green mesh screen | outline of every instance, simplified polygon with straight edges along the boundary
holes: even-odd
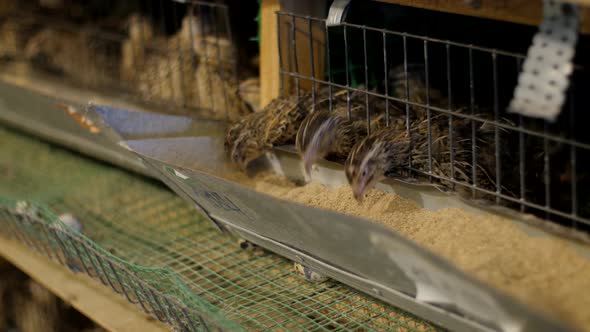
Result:
[[[440,329],[407,313],[361,294],[337,282],[310,283],[295,274],[290,261],[270,253],[259,255],[240,248],[236,239],[220,233],[179,197],[159,183],[83,157],[0,126],[0,217],[2,233],[24,242],[40,253],[67,266],[75,272],[85,273],[109,286],[145,311],[179,330],[298,330],[302,331],[351,330],[436,331]],[[70,213],[80,220],[83,227],[81,235],[62,224],[55,215]],[[39,213],[17,214],[16,203],[23,200],[35,202]]]

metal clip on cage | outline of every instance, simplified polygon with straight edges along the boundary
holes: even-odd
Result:
[[[570,83],[569,79],[574,67],[573,60],[578,37],[579,13],[577,6],[563,1],[549,0],[544,0],[544,18],[539,27],[538,33],[534,36],[532,45],[529,49],[518,84],[515,90],[514,97],[509,107],[512,112],[532,117],[541,118],[553,122],[560,113],[566,99],[566,92]]]
[[[329,10],[327,19],[326,20],[326,27],[336,26],[340,25],[344,20],[346,16],[348,7],[351,1],[352,0],[335,0],[332,4]]]

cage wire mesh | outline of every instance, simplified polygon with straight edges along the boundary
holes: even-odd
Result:
[[[92,3],[72,3],[56,9],[40,6],[38,1],[5,1],[6,5],[0,11],[0,55],[3,67],[8,67],[16,61],[27,63],[37,72],[94,89],[101,89],[161,106],[167,110],[182,108],[197,111],[200,116],[215,119],[232,120],[251,111],[251,106],[240,97],[237,52],[227,6],[219,2],[158,0],[140,1],[108,1]],[[252,74],[245,69],[240,72],[242,78]]]
[[[22,134],[0,127],[0,177],[3,184],[0,188],[0,219],[2,235],[21,241],[39,253],[66,266],[73,271],[86,274],[108,286],[148,313],[180,330],[301,330],[305,331],[344,330],[368,331],[373,330],[436,331],[440,329],[407,313],[361,294],[337,282],[310,283],[295,273],[291,262],[273,254],[264,252],[255,254],[240,247],[235,239],[221,233],[206,220],[194,213],[194,209],[160,184],[87,159]],[[57,216],[69,213],[81,223],[80,233],[63,223]]]
[[[311,89],[314,100],[320,89],[327,90],[330,99],[336,91],[347,90],[348,118],[361,111],[369,133],[383,127],[407,133],[411,146],[409,159],[398,164],[396,170],[403,179],[429,181],[443,190],[449,190],[482,203],[506,206],[585,231],[590,230],[590,194],[586,172],[590,155],[590,140],[585,129],[587,102],[582,90],[588,86],[589,75],[581,62],[587,54],[587,43],[581,39],[567,102],[558,120],[551,123],[510,113],[506,110],[513,93],[524,58],[522,54],[530,44],[535,28],[516,25],[383,4],[378,9],[360,4],[349,10],[349,21],[337,26],[327,28],[325,20],[289,12],[278,12],[281,86],[282,94],[300,94]],[[314,49],[326,53],[319,61]],[[334,103],[322,103],[332,112]],[[371,97],[381,102],[368,102]],[[350,110],[353,102],[357,110]],[[449,20],[458,23],[451,26]]]

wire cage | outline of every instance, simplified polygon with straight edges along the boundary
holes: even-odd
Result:
[[[410,138],[410,154],[390,174],[407,181],[425,180],[444,190],[454,191],[465,197],[530,212],[577,229],[589,230],[590,214],[585,173],[590,144],[583,130],[585,99],[578,97],[588,78],[582,62],[578,61],[565,110],[555,124],[506,113],[534,28],[461,18],[471,29],[453,28],[443,23],[460,18],[401,7],[363,2],[343,25],[326,28],[326,20],[287,12],[277,12],[282,93],[301,96],[311,90],[312,107],[346,112],[348,118],[361,119],[369,135],[380,130],[397,131]],[[95,169],[79,159],[60,152],[64,165],[50,148],[0,132],[23,148],[3,157],[0,174],[10,186],[0,190],[5,197],[34,196],[42,205],[25,203],[36,212],[19,208],[20,201],[0,200],[0,222],[5,235],[19,240],[49,258],[99,280],[153,316],[181,330],[238,330],[240,326],[257,330],[384,330],[394,328],[411,331],[439,330],[434,326],[418,321],[411,316],[332,281],[314,285],[291,274],[292,263],[275,255],[262,256],[247,255],[201,218],[196,218],[175,194],[105,167]],[[108,15],[101,11],[105,4],[84,15],[76,8],[56,10],[23,2],[0,13],[2,68],[23,60],[33,71],[32,77],[56,78],[92,88],[125,93],[153,104],[190,109],[207,118],[235,120],[255,108],[245,102],[242,86],[249,74],[242,71],[228,5],[210,2],[165,0],[112,5]],[[73,212],[87,229],[80,233],[66,227],[45,205],[56,213]],[[587,52],[582,40],[577,54],[581,60]],[[335,98],[345,90],[344,109]],[[329,103],[317,103],[327,90]],[[515,38],[497,38],[509,32]],[[35,158],[19,152],[31,150]]]
[[[10,2],[0,14],[0,29],[3,40],[0,47],[0,54],[7,69],[15,61],[28,63],[35,71],[90,88],[106,90],[110,93],[136,97],[137,100],[161,105],[166,109],[186,108],[199,111],[199,115],[212,119],[231,120],[251,111],[251,106],[240,99],[239,81],[251,75],[247,68],[238,73],[237,48],[230,23],[229,8],[225,3],[198,1],[151,0],[147,1],[106,2],[61,4],[56,8],[40,5],[36,1]]]
[[[285,11],[276,13],[279,29],[281,92],[288,95],[310,91],[315,104],[321,90],[331,103],[323,103],[330,111],[336,111],[335,92],[346,90],[346,109],[349,119],[362,117],[369,134],[385,126],[410,136],[410,156],[393,170],[397,178],[411,181],[422,180],[482,203],[505,206],[587,232],[590,228],[590,194],[585,173],[590,156],[590,139],[585,130],[587,100],[582,93],[589,80],[585,62],[588,45],[585,35],[580,37],[576,57],[576,65],[567,94],[567,100],[558,119],[552,123],[507,112],[507,107],[512,97],[525,56],[537,28],[393,5],[367,2],[361,4],[353,2],[346,22],[336,26],[326,27],[326,20]],[[319,49],[326,54],[323,58],[313,54]]]

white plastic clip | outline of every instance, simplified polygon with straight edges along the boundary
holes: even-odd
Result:
[[[335,0],[330,7],[326,21],[326,26],[330,27],[337,26],[341,25],[346,15],[347,10],[351,0]]]
[[[574,67],[573,60],[578,37],[579,13],[577,6],[564,1],[544,0],[544,18],[529,50],[526,58],[515,89],[514,96],[509,106],[509,111],[531,117],[540,118],[553,122],[559,114],[566,98],[566,92],[570,83],[569,79]]]

